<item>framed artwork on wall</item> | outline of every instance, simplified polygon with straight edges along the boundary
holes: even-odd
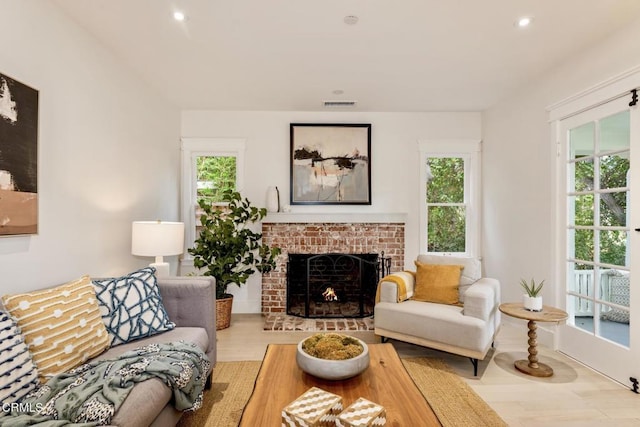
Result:
[[[290,123],[290,178],[290,201],[292,205],[371,205],[371,124],[326,124]]]
[[[35,234],[38,232],[38,149],[37,145],[38,133],[38,91],[1,73],[0,74],[0,236]]]

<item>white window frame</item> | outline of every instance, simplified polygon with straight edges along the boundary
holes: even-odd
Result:
[[[236,191],[242,191],[244,183],[244,160],[246,144],[246,140],[241,138],[181,138],[182,162],[181,185],[181,218],[185,225],[185,247],[182,264],[184,266],[191,266],[194,258],[188,253],[187,249],[193,246],[196,236],[197,183],[197,175],[196,158],[205,156],[236,157]]]
[[[418,140],[420,166],[419,205],[420,206],[419,245],[420,253],[427,253],[428,246],[427,237],[427,204],[426,200],[427,172],[427,159],[431,157],[457,157],[465,159],[465,201],[464,199],[466,218],[465,241],[466,251],[462,253],[446,253],[446,255],[475,257],[481,259],[481,140],[473,139],[458,139],[454,140]]]

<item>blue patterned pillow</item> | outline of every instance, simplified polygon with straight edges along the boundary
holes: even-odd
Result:
[[[118,345],[173,329],[176,325],[171,322],[163,305],[161,296],[158,289],[155,273],[155,268],[148,267],[118,278],[100,279],[92,280],[99,303],[103,321],[109,333],[112,337],[111,346]]]
[[[27,394],[36,389],[39,385],[37,371],[30,354],[19,329],[14,319],[4,312],[0,312],[0,402],[8,404],[18,401]],[[6,411],[0,411],[0,415]]]

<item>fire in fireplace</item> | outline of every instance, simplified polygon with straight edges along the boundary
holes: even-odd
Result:
[[[309,318],[347,318],[372,316],[374,306],[377,283],[384,274],[388,274],[390,266],[390,259],[378,254],[290,254],[287,270],[287,314]]]
[[[331,287],[327,287],[323,293],[322,292],[322,297],[323,295],[325,301],[329,302],[330,301],[338,301],[338,298],[336,294],[334,289]]]

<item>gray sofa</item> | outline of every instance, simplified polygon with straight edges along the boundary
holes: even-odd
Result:
[[[385,339],[390,338],[463,356],[469,357],[474,367],[474,375],[477,375],[478,360],[484,359],[494,340],[499,329],[501,316],[498,307],[500,303],[500,283],[495,279],[481,277],[481,268],[479,259],[433,255],[419,255],[417,261],[426,264],[452,264],[464,266],[459,283],[459,299],[462,305],[449,305],[411,300],[415,283],[413,279],[409,279],[407,285],[407,298],[399,302],[397,285],[391,281],[382,280],[380,284],[380,301],[375,305],[374,312],[375,334]]]
[[[216,364],[215,279],[208,277],[197,277],[181,277],[159,278],[158,285],[169,319],[176,324],[176,328],[170,331],[110,348],[94,360],[100,360],[112,358],[134,348],[153,343],[162,343],[182,340],[195,343],[206,352],[212,367]],[[175,426],[182,414],[171,405],[172,390],[159,379],[151,379],[140,383],[135,386],[112,419],[112,425],[121,427],[164,426]]]
[[[215,279],[208,277],[192,277],[180,277],[158,278],[158,286],[164,306],[170,320],[177,326],[172,330],[110,348],[92,360],[103,360],[116,357],[129,350],[149,344],[182,341],[194,343],[207,354],[213,368],[216,362]],[[172,390],[159,379],[153,378],[136,384],[111,420],[112,425],[120,427],[175,426],[182,414],[171,405]]]

